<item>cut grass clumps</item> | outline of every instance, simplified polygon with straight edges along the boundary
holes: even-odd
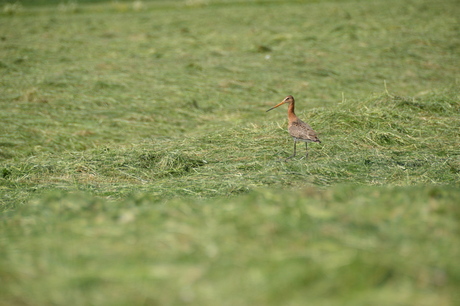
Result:
[[[170,176],[184,175],[207,163],[206,161],[191,157],[185,153],[161,151],[150,152],[146,153],[146,149],[139,150],[135,149],[113,150],[107,148],[101,150],[99,149],[82,153],[73,153],[58,161],[55,155],[48,155],[46,159],[41,162],[35,158],[31,158],[26,162],[21,164],[21,167],[10,166],[3,169],[3,178],[8,178],[21,179],[26,178],[32,181],[44,181],[48,178],[54,175],[61,176],[62,178],[87,174],[102,179],[102,177],[114,179],[128,172],[140,174],[143,173],[146,179],[152,179]]]
[[[435,97],[405,98],[388,94],[380,95],[367,99],[343,102],[338,107],[322,110],[322,114],[317,115],[313,118],[319,121],[319,124],[329,122],[323,125],[323,133],[328,135],[341,136],[355,144],[360,143],[384,149],[389,148],[404,147],[413,149],[419,147],[429,146],[433,141],[437,142],[447,134],[452,135],[444,139],[449,143],[455,142],[458,138],[454,133],[454,128],[459,124],[457,115],[460,109],[460,103],[458,99],[458,90],[452,90],[447,93],[439,94]]]
[[[292,153],[292,141],[286,130],[286,116],[284,111],[268,123],[251,123],[230,128],[216,128],[188,134],[184,137],[152,138],[125,147],[109,146],[78,152],[50,153],[38,152],[26,159],[11,160],[3,165],[4,173],[2,182],[12,194],[24,185],[42,192],[50,189],[85,190],[98,195],[119,198],[139,190],[148,190],[167,199],[183,195],[194,195],[199,197],[224,196],[241,193],[265,186],[285,186],[298,187],[306,185],[330,186],[339,183],[353,183],[377,185],[450,184],[458,182],[460,173],[460,161],[458,147],[459,137],[458,132],[459,118],[456,114],[456,91],[451,90],[448,95],[438,94],[439,100],[444,101],[445,107],[431,112],[427,106],[422,110],[388,94],[375,95],[363,100],[347,100],[334,107],[299,112],[299,115],[319,131],[322,144],[309,144],[309,159],[303,158],[303,150],[298,152],[298,157],[286,163],[283,159]],[[429,105],[434,98],[410,98],[404,101],[416,101],[420,105]],[[18,195],[13,195],[5,200],[9,203]]]
[[[203,166],[207,161],[201,160],[193,159],[183,154],[174,152],[172,153],[149,153],[141,154],[139,157],[141,167],[146,167],[144,168],[150,169],[154,172],[156,176],[161,177],[167,175],[179,175],[187,173],[198,167]]]

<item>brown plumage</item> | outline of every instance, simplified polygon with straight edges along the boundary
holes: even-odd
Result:
[[[306,157],[308,157],[308,142],[316,142],[321,143],[315,131],[311,127],[311,126],[299,119],[295,113],[295,101],[293,96],[289,95],[281,102],[275,106],[266,111],[267,112],[284,104],[289,104],[288,111],[288,130],[289,134],[293,137],[294,143],[294,151],[293,155],[287,158],[286,160],[290,159],[296,155],[296,143],[299,141],[305,142],[306,146]]]

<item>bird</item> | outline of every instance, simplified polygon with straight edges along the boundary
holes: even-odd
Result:
[[[317,133],[313,130],[311,126],[299,119],[295,113],[295,101],[293,95],[287,95],[280,103],[269,109],[266,112],[270,111],[284,104],[289,104],[288,109],[288,132],[292,137],[294,141],[294,148],[293,155],[287,158],[286,157],[286,161],[296,156],[296,145],[298,141],[305,142],[306,148],[306,158],[308,158],[308,142],[314,142],[321,143],[320,139],[318,138]]]

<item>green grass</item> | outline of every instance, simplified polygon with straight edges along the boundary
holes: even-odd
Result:
[[[305,305],[454,305],[460,302],[459,240],[460,110],[459,92],[460,30],[457,20],[460,9],[455,1],[342,1],[185,1],[101,2],[91,5],[79,2],[25,1],[20,5],[0,4],[0,305],[178,305]],[[296,97],[297,114],[316,129],[323,143],[309,145],[309,160],[302,158],[303,146],[298,147],[299,157],[287,162],[282,161],[292,153],[292,141],[286,131],[286,108],[264,113],[290,93]]]
[[[0,242],[2,259],[0,276],[5,280],[0,290],[3,304],[74,305],[100,304],[107,305],[171,305],[189,303],[196,305],[301,305],[307,302],[317,305],[454,305],[459,301],[458,285],[459,265],[459,189],[445,186],[403,187],[335,186],[323,192],[313,188],[305,188],[296,192],[263,189],[240,197],[204,201],[196,198],[178,199],[163,203],[157,196],[145,193],[119,201],[111,202],[83,194],[51,194],[5,214],[2,219],[3,234]]]

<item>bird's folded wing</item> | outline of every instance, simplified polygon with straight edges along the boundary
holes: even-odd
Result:
[[[298,120],[291,123],[288,129],[289,132],[291,136],[296,138],[300,140],[304,140],[316,142],[320,142],[315,131],[306,123],[302,121]]]

